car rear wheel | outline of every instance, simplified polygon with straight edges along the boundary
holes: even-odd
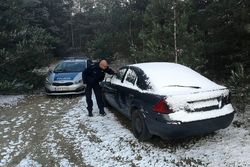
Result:
[[[138,139],[142,141],[147,140],[149,140],[152,136],[149,132],[147,127],[143,116],[141,112],[137,110],[132,113],[132,128],[134,136]]]

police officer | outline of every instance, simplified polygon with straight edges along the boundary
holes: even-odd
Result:
[[[99,82],[103,81],[104,77],[105,77],[105,73],[107,73],[111,75],[114,75],[115,72],[110,68],[109,68],[108,64],[106,60],[101,60],[100,62],[92,64],[93,65],[88,66],[86,70],[83,73],[83,81],[86,85],[86,89],[85,94],[86,92],[86,98],[88,114],[91,118],[93,116],[92,112],[93,108],[93,102],[91,97],[92,95],[92,89],[93,89],[95,94],[97,103],[99,110],[100,115],[105,116],[106,114],[104,110],[104,106],[102,98],[101,88],[99,84]]]

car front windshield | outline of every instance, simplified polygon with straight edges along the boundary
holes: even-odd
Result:
[[[55,73],[76,72],[81,72],[85,70],[86,68],[86,62],[82,62],[84,61],[80,62],[63,62],[61,63],[57,66],[56,67],[54,71]]]

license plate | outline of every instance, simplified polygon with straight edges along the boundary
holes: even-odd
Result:
[[[55,91],[67,91],[69,89],[62,87],[57,87],[59,88],[55,88]]]

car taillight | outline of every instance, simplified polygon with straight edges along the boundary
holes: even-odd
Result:
[[[228,94],[228,95],[222,98],[222,104],[223,106],[231,103],[231,93]]]
[[[170,109],[169,108],[166,103],[164,99],[161,99],[160,101],[156,103],[153,107],[153,111],[156,112],[164,114],[169,114],[174,112]]]

